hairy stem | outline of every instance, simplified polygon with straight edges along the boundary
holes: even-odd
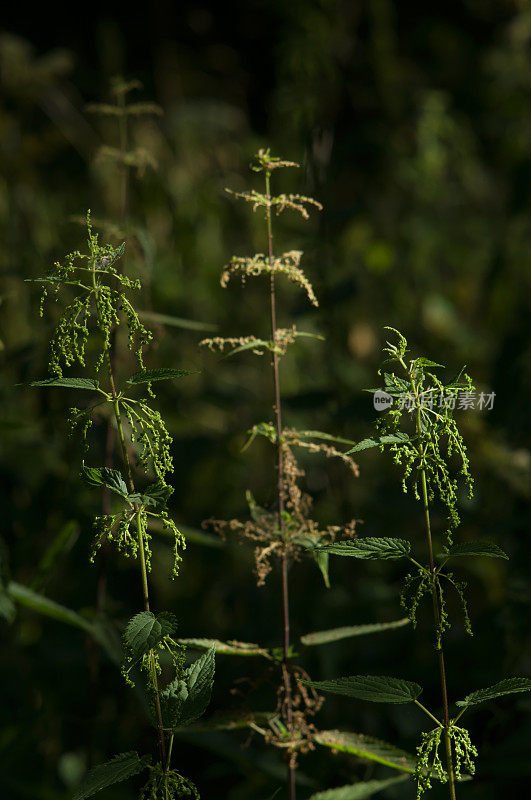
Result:
[[[432,536],[426,474],[423,464],[424,450],[421,450],[421,461],[420,474],[425,525],[426,539],[428,550],[431,581],[432,598],[436,636],[435,648],[437,653],[439,668],[443,711],[444,735],[449,793],[450,800],[456,800],[454,768],[451,743],[449,731],[450,725],[448,706],[448,698],[444,652],[442,644],[441,629],[441,613],[436,583],[437,576],[434,563]],[[417,397],[417,435],[421,436],[420,409]]]
[[[293,713],[291,679],[289,667],[290,633],[289,578],[288,572],[289,566],[287,553],[284,548],[281,567],[283,647],[282,675],[284,684],[286,720],[288,729],[292,734]],[[277,492],[279,525],[281,535],[285,540],[284,517],[284,471],[282,447],[282,423],[281,400],[279,366],[279,354],[273,349],[272,364],[274,391],[274,407],[276,431],[277,459]],[[273,263],[273,241],[271,211],[270,171],[265,171],[265,191],[268,202],[266,209],[268,256],[270,267]],[[270,303],[271,337],[275,344],[277,331],[276,310],[275,279],[271,271],[270,282]],[[289,800],[295,800],[296,795],[295,776],[295,765],[291,756],[288,761],[287,778],[288,796]]]

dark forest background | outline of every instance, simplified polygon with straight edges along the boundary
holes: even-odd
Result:
[[[252,154],[263,145],[303,166],[285,180],[289,189],[318,197],[325,210],[304,225],[285,217],[277,223],[278,247],[305,250],[305,266],[321,304],[316,313],[289,289],[281,297],[281,322],[322,333],[326,342],[303,342],[284,361],[285,421],[357,440],[372,434],[375,413],[365,387],[375,386],[386,324],[404,331],[414,352],[444,362],[453,375],[465,363],[479,390],[496,393],[493,410],[461,413],[460,421],[476,479],[475,498],[463,501],[461,537],[494,540],[510,554],[510,562],[481,559],[455,570],[468,579],[474,638],[466,638],[457,607],[447,643],[450,693],[455,698],[509,674],[531,675],[529,504],[531,469],[529,406],[531,394],[531,4],[525,0],[467,0],[423,5],[377,0],[279,0],[217,3],[155,2],[141,6],[91,3],[68,8],[14,4],[2,11],[0,137],[0,444],[2,568],[4,585],[15,580],[92,619],[100,567],[87,564],[97,497],[79,481],[80,443],[67,437],[65,392],[22,389],[16,385],[46,376],[48,323],[38,317],[38,289],[24,279],[44,275],[53,261],[82,244],[85,235],[78,221],[90,207],[94,217],[119,222],[119,176],[110,161],[96,157],[101,144],[117,145],[116,122],[87,113],[86,104],[108,100],[110,81],[117,73],[144,83],[136,98],[159,103],[164,116],[132,120],[131,142],[151,154],[145,170],[131,174],[127,267],[147,285],[143,308],[174,318],[172,324],[157,323],[149,365],[203,370],[198,376],[159,388],[159,400],[174,440],[173,517],[190,538],[180,578],[167,581],[170,553],[164,538],[155,539],[154,595],[156,606],[176,612],[182,634],[280,645],[279,575],[256,588],[251,547],[201,536],[201,520],[246,515],[245,489],[267,506],[274,494],[272,453],[263,445],[241,452],[248,427],[271,416],[268,362],[245,353],[225,361],[197,347],[202,336],[268,333],[267,301],[260,281],[222,291],[218,274],[231,255],[264,249],[261,229],[249,209],[238,206],[223,191],[257,181],[247,168]],[[151,745],[151,731],[132,693],[103,652],[95,682],[92,647],[82,631],[19,606],[14,618],[1,624],[0,786],[5,799],[67,800],[88,764],[104,761],[115,753]],[[358,480],[333,461],[303,460],[318,520],[327,525],[363,519],[363,534],[421,537],[421,511],[402,487],[389,457],[361,453]],[[305,560],[291,570],[294,641],[311,630],[399,618],[399,565],[336,559],[331,566],[332,588],[326,589],[314,564]],[[282,758],[246,733],[193,733],[179,740],[175,759],[200,786],[204,800],[269,798],[282,782]],[[310,649],[300,657],[314,679],[366,672],[395,674],[421,683],[433,707],[439,699],[428,612],[418,626]],[[470,716],[471,734],[480,751],[477,779],[458,792],[471,800],[523,795],[531,777],[531,701],[521,694]],[[415,709],[330,699],[317,718],[321,727],[363,731],[413,750],[423,721]],[[248,691],[264,674],[255,659],[219,659],[211,712],[247,702],[263,710],[275,703],[267,687]],[[301,798],[331,786],[388,774],[384,768],[319,749],[301,760]],[[107,616],[123,623],[141,602],[135,566],[113,555],[108,561]],[[106,796],[126,800],[136,796],[134,783],[118,786]],[[411,784],[388,791],[388,798],[412,798]],[[436,514],[436,531],[443,531],[444,517]]]

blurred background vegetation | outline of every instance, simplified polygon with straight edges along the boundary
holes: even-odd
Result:
[[[284,179],[287,189],[315,195],[325,207],[308,225],[284,216],[277,226],[277,248],[300,248],[321,306],[315,313],[295,291],[282,294],[281,322],[324,334],[326,342],[302,341],[284,362],[285,421],[357,440],[371,434],[375,411],[363,388],[375,385],[385,323],[403,329],[415,353],[444,362],[453,374],[465,363],[480,390],[496,393],[493,411],[463,412],[461,422],[476,479],[475,499],[463,503],[462,538],[490,538],[510,553],[511,562],[479,561],[466,565],[475,637],[466,640],[460,617],[448,637],[449,689],[453,698],[512,673],[530,675],[531,598],[529,545],[531,347],[530,326],[531,268],[531,4],[525,0],[466,0],[417,6],[384,0],[254,0],[220,3],[156,1],[142,8],[95,3],[69,10],[5,8],[0,44],[1,95],[0,118],[0,459],[3,580],[27,585],[90,619],[94,614],[100,566],[87,566],[96,497],[78,481],[79,443],[66,437],[67,394],[24,390],[15,385],[46,376],[48,324],[39,318],[36,286],[23,280],[44,274],[53,261],[84,242],[79,220],[89,207],[113,242],[127,238],[127,268],[147,286],[141,306],[158,317],[149,365],[203,370],[178,384],[163,383],[158,396],[174,440],[175,478],[170,510],[191,537],[179,581],[166,581],[169,550],[163,538],[155,540],[154,605],[176,612],[183,635],[281,644],[278,575],[256,588],[251,547],[199,537],[202,519],[245,516],[245,489],[267,506],[274,494],[271,453],[264,444],[241,453],[247,427],[271,417],[268,362],[245,353],[227,361],[197,348],[204,335],[268,334],[267,301],[260,281],[225,291],[219,286],[220,267],[232,256],[265,249],[259,219],[227,197],[225,187],[240,189],[257,178],[247,171],[251,155],[262,145],[303,165]],[[94,650],[83,631],[17,606],[15,619],[1,623],[2,726],[0,733],[0,783],[5,799],[67,800],[87,765],[152,742],[148,724],[112,662],[102,652],[94,678]],[[338,464],[307,459],[307,487],[315,497],[315,518],[328,525],[361,518],[365,535],[421,536],[419,508],[401,489],[399,476],[389,459],[360,453],[361,475],[356,481]],[[400,566],[336,559],[331,566],[332,587],[326,590],[314,565],[305,561],[292,568],[293,637],[312,630],[398,618]],[[203,798],[268,798],[282,782],[282,759],[245,733],[191,734],[179,743],[177,759],[201,787]],[[391,673],[422,683],[433,706],[440,702],[427,613],[416,632],[407,628],[310,650],[303,663],[315,679],[362,672]],[[464,798],[488,800],[523,790],[531,775],[531,702],[522,695],[470,716],[472,735],[481,752],[477,779],[460,790]],[[116,119],[91,113],[86,104],[113,101],[108,88],[117,73],[143,82],[133,99],[158,103],[164,115],[130,117],[129,145],[138,151],[131,173],[127,219],[121,219],[120,168],[103,147],[121,147]],[[413,749],[423,721],[415,710],[327,699],[317,724],[366,732]],[[251,659],[220,659],[212,709],[274,706],[273,678]],[[300,795],[387,772],[348,757],[319,750],[302,759]],[[107,615],[120,623],[139,608],[138,576],[134,567],[115,556],[108,559]],[[122,785],[107,796],[134,798],[134,785]],[[387,797],[411,798],[412,786],[398,786]]]

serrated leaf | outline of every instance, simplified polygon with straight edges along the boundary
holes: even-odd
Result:
[[[176,379],[193,374],[198,374],[201,370],[191,370],[164,368],[149,370],[145,370],[137,372],[132,375],[127,379],[127,383],[132,384],[139,384],[162,380]]]
[[[180,706],[176,724],[181,727],[188,725],[203,715],[210,701],[215,673],[215,648],[213,646],[185,671],[184,679],[189,693]]]
[[[445,558],[461,556],[481,556],[506,559],[510,557],[497,545],[493,543],[485,541],[473,541],[471,542],[466,542],[454,545],[447,550],[447,552],[438,554],[437,558]]]
[[[414,360],[415,365],[419,365],[429,367],[434,367],[445,368],[444,365],[440,364],[429,359],[425,357],[420,357]]]
[[[368,560],[379,559],[387,560],[400,558],[408,556],[412,545],[406,540],[397,538],[381,537],[366,537],[358,539],[322,545],[315,549],[336,555]]]
[[[362,440],[346,453],[347,455],[351,453],[360,451],[388,444],[403,444],[412,440],[406,433],[398,432],[395,434],[383,435],[377,439],[369,438]]]
[[[165,506],[174,489],[160,480],[149,486],[142,492],[137,492],[126,495],[130,503],[136,503],[148,506],[157,507]]]
[[[217,654],[232,656],[241,656],[245,657],[254,656],[259,656],[271,658],[269,651],[265,648],[261,648],[258,644],[236,641],[230,641],[224,642],[216,639],[198,638],[179,638],[178,643],[188,647],[204,650],[208,650],[213,647]]]
[[[301,637],[301,642],[307,646],[311,646],[325,644],[357,636],[370,634],[398,628],[409,624],[410,620],[407,618],[397,620],[385,623],[376,623],[343,627],[327,630],[309,633]]]
[[[372,702],[391,703],[407,703],[412,702],[422,693],[422,688],[416,683],[388,676],[357,675],[325,681],[301,681],[306,685],[312,686],[318,691],[341,695]]]
[[[36,387],[58,387],[82,389],[95,391],[99,389],[99,382],[96,380],[84,378],[61,378],[57,377],[43,380],[30,382],[27,386]]]
[[[466,696],[464,700],[456,702],[458,706],[470,706],[494,699],[504,695],[517,693],[531,691],[531,679],[518,677],[505,679],[490,687],[478,690]]]
[[[352,754],[364,759],[374,762],[408,773],[415,773],[417,760],[415,756],[388,743],[372,737],[357,733],[334,730],[320,731],[315,735],[315,741],[322,746],[328,747],[335,750]]]
[[[83,466],[80,473],[82,479],[90,486],[105,486],[122,497],[126,497],[128,491],[124,480],[119,470],[106,467],[96,468]]]
[[[145,756],[140,758],[136,752],[128,752],[116,756],[108,762],[97,766],[91,769],[84,778],[80,786],[75,793],[73,800],[84,800],[92,796],[98,792],[116,783],[121,782],[139,773],[146,768],[150,761],[150,756]]]
[[[175,616],[168,612],[163,612],[156,616],[151,612],[143,611],[134,616],[129,622],[126,628],[124,636],[126,642],[131,651],[134,660],[138,660],[144,655],[156,647],[159,642],[166,636],[171,635],[175,632],[177,626]]]
[[[372,797],[377,793],[391,786],[408,780],[408,775],[402,775],[390,778],[383,780],[373,780],[340,787],[316,793],[310,797],[310,800],[365,800]]]

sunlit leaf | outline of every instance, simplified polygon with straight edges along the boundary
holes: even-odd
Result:
[[[184,377],[193,374],[198,374],[200,370],[191,370],[164,368],[149,370],[145,370],[137,372],[132,375],[127,379],[127,383],[132,384],[139,384],[163,380],[169,380]]]
[[[457,544],[452,546],[446,552],[438,554],[437,557],[442,559],[461,556],[480,556],[507,559],[509,558],[505,552],[497,545],[493,543],[485,541],[474,541]]]
[[[457,701],[457,706],[471,706],[494,699],[505,695],[523,692],[531,691],[531,679],[520,677],[512,677],[514,678],[505,679],[490,687],[483,689],[477,690],[466,696],[464,700]]]
[[[77,378],[73,377],[69,378],[61,378],[57,377],[38,381],[33,381],[27,384],[27,386],[36,387],[57,387],[82,389],[95,391],[99,389],[99,382],[96,380],[85,378]]]
[[[413,701],[422,693],[422,688],[416,683],[388,676],[358,675],[322,681],[302,681],[306,685],[310,686],[321,692],[325,692],[373,702],[386,703],[408,703]]]
[[[360,625],[348,626],[327,630],[309,633],[301,637],[301,642],[307,646],[311,646],[329,643],[357,636],[381,632],[405,626],[411,621],[407,618],[397,620],[385,623],[375,623]]]
[[[408,556],[412,545],[406,540],[397,538],[379,537],[365,537],[352,540],[322,545],[316,548],[318,550],[341,556],[351,557],[365,560],[382,559],[386,560],[400,558]]]
[[[314,740],[321,745],[335,750],[352,754],[364,759],[382,764],[398,770],[414,774],[416,767],[416,756],[398,748],[391,744],[363,734],[334,730],[318,731]]]

